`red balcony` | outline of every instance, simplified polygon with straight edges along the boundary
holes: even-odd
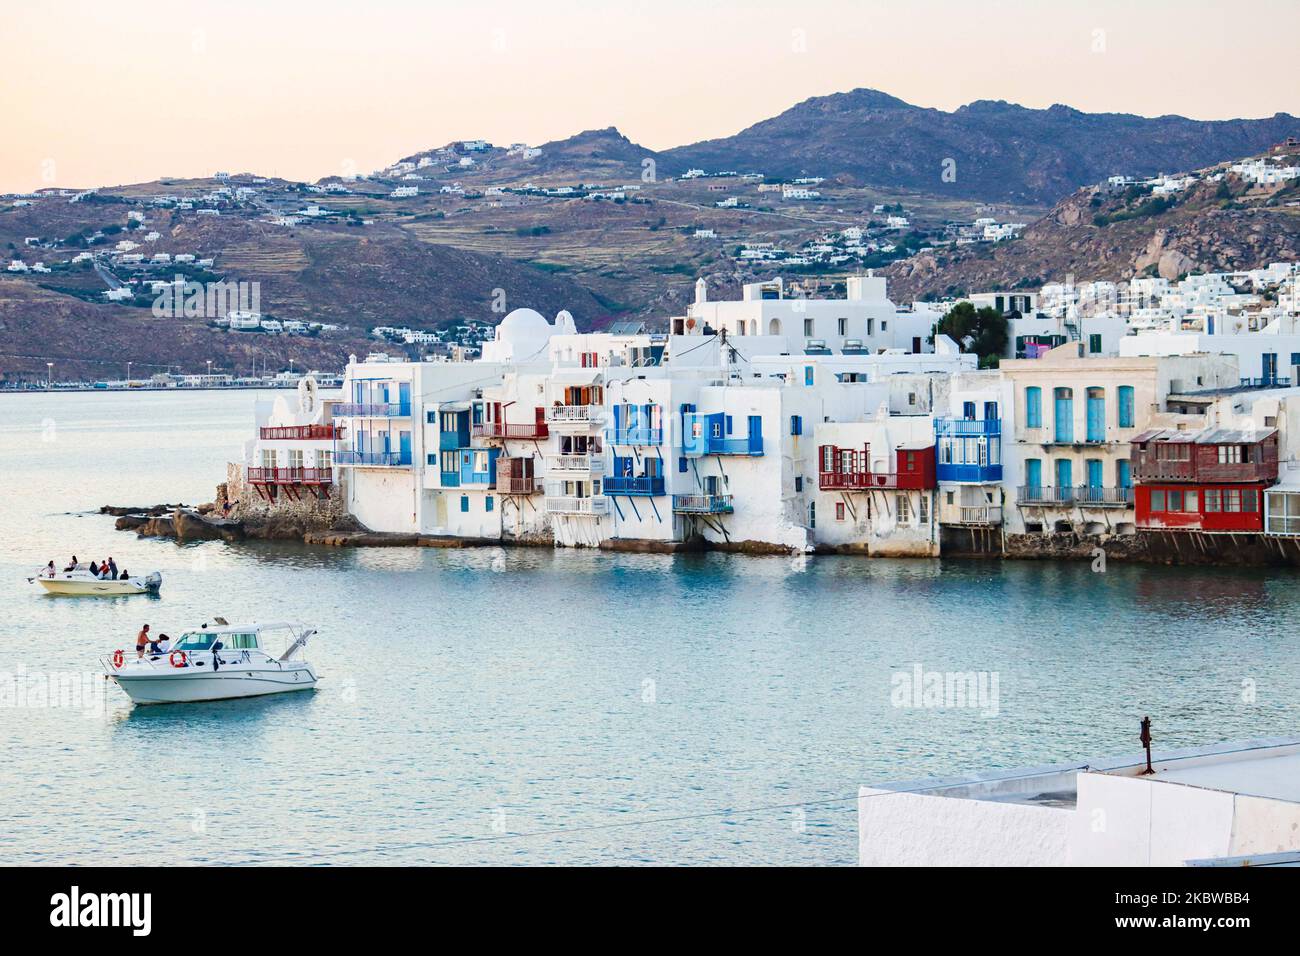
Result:
[[[545,421],[530,423],[517,424],[495,421],[475,424],[471,427],[473,437],[511,439],[543,439],[548,437],[549,430]]]
[[[819,488],[824,491],[846,491],[880,489],[885,490],[920,490],[936,488],[934,447],[900,447],[895,452],[895,470],[890,472],[870,471],[870,447],[859,449],[842,448],[828,445],[820,448]]]
[[[248,467],[245,479],[251,484],[278,485],[329,485],[333,483],[332,469],[293,467],[287,468]]]
[[[273,426],[260,428],[260,439],[265,440],[335,440],[342,437],[342,427],[334,424],[323,425]]]

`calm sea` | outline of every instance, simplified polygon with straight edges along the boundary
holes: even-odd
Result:
[[[851,864],[856,858],[855,792],[859,784],[1136,751],[1139,718],[1151,713],[1158,745],[1173,747],[1298,730],[1300,584],[1291,572],[1121,566],[1093,574],[1088,564],[629,555],[537,549],[314,549],[292,544],[178,544],[117,533],[98,505],[206,501],[251,428],[253,393],[0,395],[0,863],[472,863]],[[300,619],[321,629],[309,650],[323,677],[319,691],[254,701],[138,708],[97,675],[97,658],[131,642],[142,622],[172,633],[218,615],[234,620]],[[165,576],[160,598],[76,599],[47,597],[23,577],[47,561],[75,554]],[[894,674],[923,671],[996,674],[998,694],[980,707],[900,707],[891,702]],[[40,688],[75,680],[82,706],[65,706]]]

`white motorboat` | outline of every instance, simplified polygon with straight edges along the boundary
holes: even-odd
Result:
[[[156,571],[144,576],[137,576],[124,579],[100,578],[83,569],[79,568],[75,570],[54,572],[43,571],[29,580],[40,584],[50,594],[84,596],[115,596],[154,593],[159,591],[162,581],[161,573]]]
[[[218,619],[218,624],[184,632],[167,653],[137,655],[137,651],[120,649],[101,661],[107,675],[118,683],[135,704],[198,702],[250,697],[315,688],[318,677],[313,667],[298,654],[316,630],[299,624],[281,623],[230,625]],[[286,633],[290,641],[285,652],[273,657],[263,643],[268,633]]]

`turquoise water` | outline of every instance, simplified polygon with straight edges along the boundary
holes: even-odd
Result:
[[[854,863],[857,819],[851,799],[860,784],[1134,751],[1141,714],[1152,714],[1158,745],[1177,746],[1297,730],[1299,588],[1294,573],[1111,565],[1102,575],[1081,564],[627,555],[538,549],[314,549],[288,544],[177,544],[115,532],[98,505],[207,500],[251,427],[251,393],[0,395],[0,743],[0,863]],[[266,700],[134,709],[114,686],[97,679],[83,707],[50,706],[35,692],[16,700],[17,675],[95,674],[97,657],[131,644],[141,622],[171,632],[212,617],[303,620],[321,629],[308,652],[323,676],[319,691]],[[163,570],[161,598],[77,599],[47,597],[22,579],[36,567],[74,552],[84,559],[110,555],[131,571]],[[997,673],[997,709],[893,707],[891,678],[919,663],[927,670]]]

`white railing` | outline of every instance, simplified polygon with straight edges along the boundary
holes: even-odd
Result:
[[[1002,508],[998,506],[960,506],[960,522],[964,524],[981,525],[994,525],[1001,524],[1002,518]]]
[[[553,455],[546,457],[548,474],[554,473],[577,474],[603,474],[605,470],[605,461],[603,455],[587,455]]]
[[[568,496],[548,496],[545,500],[546,509],[549,514],[604,515],[608,513],[608,499],[601,495],[584,497]]]
[[[553,405],[546,408],[546,420],[551,423],[558,424],[587,425],[598,423],[604,420],[604,407],[597,405]]]

